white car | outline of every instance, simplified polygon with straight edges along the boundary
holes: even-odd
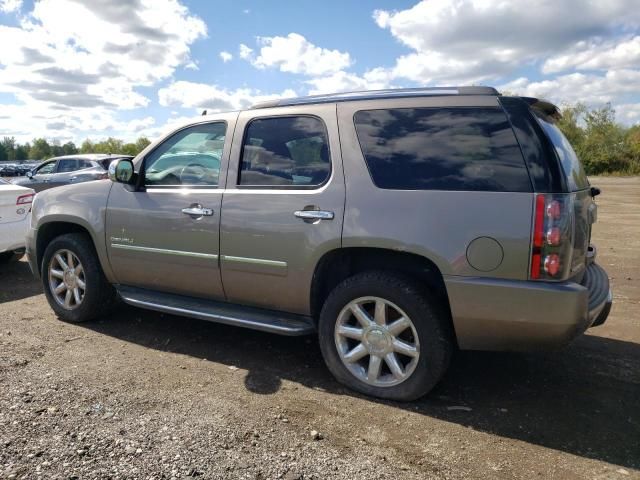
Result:
[[[0,178],[0,262],[5,262],[11,259],[16,252],[24,251],[25,245],[25,236],[29,227],[31,212],[31,207],[35,192],[33,189],[12,184]]]

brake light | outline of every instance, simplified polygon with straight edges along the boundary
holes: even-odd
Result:
[[[561,279],[568,270],[572,253],[572,224],[573,196],[564,194],[537,194],[535,200],[534,225],[533,224],[530,278],[536,280],[548,280]]]
[[[31,204],[35,195],[36,194],[27,194],[19,196],[18,195],[16,205],[22,205]]]

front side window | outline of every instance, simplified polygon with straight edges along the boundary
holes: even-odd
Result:
[[[76,159],[60,159],[58,165],[57,173],[63,173],[70,172],[74,171],[78,169],[78,160]]]
[[[238,184],[244,186],[276,186],[301,188],[319,186],[329,178],[331,167],[326,130],[322,121],[315,117],[303,116],[265,118],[253,120],[248,126],[245,132],[241,161],[241,166]]]
[[[503,111],[497,108],[455,107],[451,108],[412,108],[359,111],[354,117],[358,138],[373,181],[379,188],[413,190],[457,190],[531,192],[532,188],[523,158],[511,127]]]
[[[40,175],[41,174],[50,174],[54,171],[56,163],[55,161],[51,161],[51,162],[46,163],[39,167],[38,168],[35,173],[36,174]]]
[[[145,186],[218,186],[220,167],[226,132],[226,122],[216,122],[192,126],[178,132],[163,142],[145,158]]]

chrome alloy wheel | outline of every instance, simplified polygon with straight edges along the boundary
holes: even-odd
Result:
[[[378,387],[389,387],[397,385],[409,378],[415,369],[420,355],[419,339],[413,322],[398,306],[383,298],[371,296],[358,298],[348,303],[341,311],[336,322],[334,337],[338,353],[343,364],[356,378],[370,385]]]
[[[68,310],[73,310],[81,305],[84,298],[86,286],[83,266],[77,256],[69,250],[63,249],[56,252],[52,257],[49,264],[48,273],[50,291],[58,304]]]

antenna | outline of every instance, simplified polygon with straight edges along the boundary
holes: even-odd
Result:
[[[205,109],[204,111],[203,109],[202,116],[206,116],[207,114],[207,110]]]

